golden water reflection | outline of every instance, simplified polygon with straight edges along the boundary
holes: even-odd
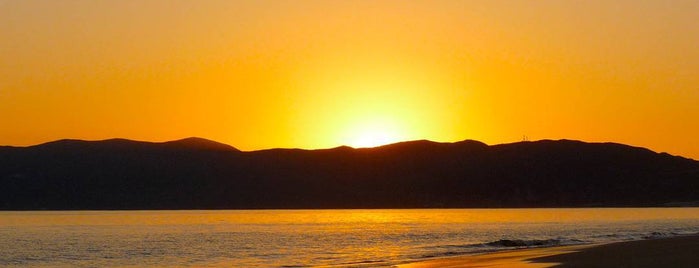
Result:
[[[502,240],[541,241],[548,246],[643,238],[649,235],[699,233],[699,208],[591,208],[587,209],[427,209],[329,210],[201,210],[179,211],[38,211],[0,212],[0,267],[102,267],[106,266],[119,267],[261,267],[334,265],[372,267],[380,265],[391,265],[429,258],[471,254],[485,250],[501,250],[512,248],[497,243]]]
[[[699,213],[699,208],[585,208],[579,209],[558,208],[554,209],[391,209],[301,210],[198,210],[176,211],[13,211],[0,212],[0,226],[85,225],[137,225],[222,224],[352,224],[413,223],[447,224],[454,223],[518,223],[527,222],[550,223],[565,223],[603,220],[604,221],[695,219]]]

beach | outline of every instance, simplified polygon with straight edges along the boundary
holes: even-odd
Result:
[[[598,244],[554,247],[516,250],[468,256],[436,259],[399,265],[398,268],[422,268],[445,267],[449,268],[466,267],[496,267],[533,268],[556,267],[692,267],[699,267],[699,236],[683,236],[679,237],[644,240]]]

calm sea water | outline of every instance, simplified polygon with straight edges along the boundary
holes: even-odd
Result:
[[[619,209],[465,209],[443,210],[269,210],[247,211],[84,211],[44,212],[0,212],[0,266],[7,267],[108,266],[161,267],[184,266],[267,267],[346,266],[382,266],[429,258],[500,250],[514,247],[545,246],[639,239],[654,237],[694,234],[699,232],[699,208],[623,208]]]

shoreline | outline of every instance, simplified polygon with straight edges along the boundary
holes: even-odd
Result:
[[[433,268],[490,267],[535,268],[558,267],[598,267],[602,268],[609,267],[699,267],[699,254],[696,253],[699,248],[699,235],[690,235],[676,237],[578,245],[519,249],[464,256],[432,259],[396,265],[397,268]]]

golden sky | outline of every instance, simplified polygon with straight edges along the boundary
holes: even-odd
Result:
[[[596,1],[592,0],[518,1],[329,1],[295,0],[291,1],[87,0],[0,0],[0,145],[30,145],[63,138],[96,140],[117,137],[155,142],[197,136],[215,140],[246,150],[277,147],[326,148],[342,145],[365,146],[404,140],[425,139],[447,142],[473,138],[491,144],[520,141],[525,134],[530,140],[567,138],[588,141],[614,141],[699,159],[699,1]]]

